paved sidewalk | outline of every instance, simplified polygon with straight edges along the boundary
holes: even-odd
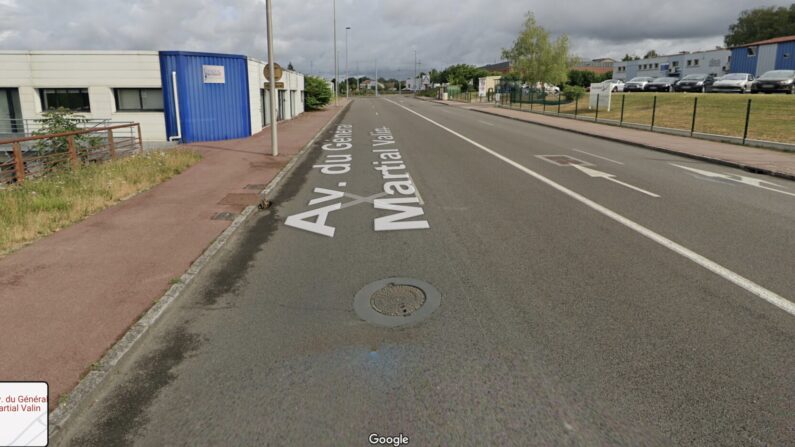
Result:
[[[541,125],[626,143],[728,165],[763,173],[795,180],[795,153],[789,153],[693,138],[646,131],[591,122],[496,107],[492,105],[435,100],[437,102],[494,115],[501,116]]]
[[[279,125],[280,156],[274,159],[270,154],[270,129],[246,139],[192,144],[185,146],[198,150],[205,157],[187,171],[152,189],[103,211],[0,260],[0,380],[48,381],[50,386],[50,410],[57,405],[59,396],[73,388],[82,376],[170,286],[172,279],[180,277],[213,241],[232,221],[210,219],[218,212],[240,213],[246,205],[257,204],[257,194],[343,106],[344,101],[339,107],[305,114]]]

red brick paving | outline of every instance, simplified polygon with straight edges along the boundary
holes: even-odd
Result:
[[[217,212],[240,212],[244,207],[232,201],[230,205],[218,204],[230,193],[253,193],[246,185],[268,183],[291,158],[332,118],[339,108],[330,107],[323,111],[303,114],[279,125],[280,155],[275,161],[270,155],[270,129],[245,139],[186,145],[201,152],[204,158],[187,171],[150,190],[92,216],[81,222],[38,241],[0,260],[0,380],[47,381],[50,386],[50,409],[54,408],[60,395],[72,389],[89,366],[100,358],[126,331],[170,286],[170,280],[180,276],[214,239],[230,225],[229,221],[210,219]]]

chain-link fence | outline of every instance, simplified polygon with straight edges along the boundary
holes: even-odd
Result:
[[[501,89],[497,105],[518,110],[566,116],[573,118],[685,135],[708,137],[714,136],[744,144],[753,143],[773,143],[777,145],[795,145],[795,95],[747,95],[716,93],[697,94],[683,93],[617,93],[598,95],[591,102],[591,95],[587,93],[575,96],[549,91],[509,86]]]

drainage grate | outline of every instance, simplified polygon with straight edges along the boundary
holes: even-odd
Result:
[[[427,318],[439,307],[441,297],[437,289],[427,282],[409,278],[386,278],[367,285],[358,292],[354,299],[354,310],[360,318],[378,326],[393,327],[414,324]]]
[[[406,316],[410,315],[422,307],[426,300],[425,293],[420,289],[414,286],[391,283],[372,294],[370,298],[371,306],[378,312],[384,315],[391,316]]]

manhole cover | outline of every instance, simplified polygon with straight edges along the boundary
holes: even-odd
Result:
[[[414,324],[427,318],[437,309],[440,303],[440,295],[436,288],[426,282],[410,278],[386,278],[367,285],[358,292],[354,299],[354,309],[358,316],[364,320],[376,325],[390,327]]]
[[[393,316],[408,316],[423,306],[426,300],[425,293],[420,289],[414,286],[398,284],[389,284],[370,295],[371,306],[378,312],[384,315]]]

